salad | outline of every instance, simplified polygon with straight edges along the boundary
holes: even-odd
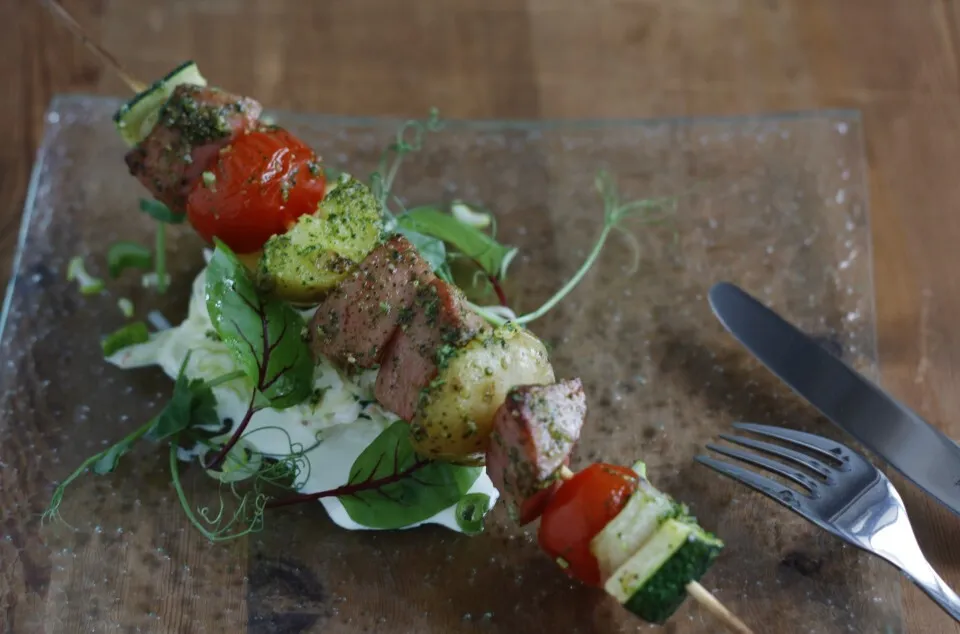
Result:
[[[722,550],[722,542],[699,525],[684,506],[650,484],[642,461],[628,467],[598,462],[575,474],[567,467],[585,422],[586,398],[580,379],[557,377],[545,346],[527,326],[563,300],[595,262],[611,232],[626,218],[662,219],[671,201],[622,201],[609,175],[597,176],[604,219],[597,243],[578,272],[541,307],[521,316],[511,311],[501,284],[518,250],[496,240],[495,219],[485,210],[462,203],[405,209],[391,192],[405,155],[416,151],[441,124],[437,115],[404,124],[370,178],[337,173],[293,134],[263,118],[259,102],[208,85],[195,64],[188,61],[136,95],[114,116],[118,133],[130,147],[124,161],[151,196],[140,208],[158,223],[154,248],[130,242],[111,244],[105,256],[112,277],[134,268],[143,271],[144,283],[164,293],[169,282],[164,254],[166,225],[187,222],[209,245],[205,265],[194,281],[187,315],[177,326],[154,314],[154,330],[138,320],[103,338],[104,360],[122,369],[158,366],[173,380],[171,398],[157,416],[85,462],[55,490],[47,516],[54,518],[71,482],[88,471],[109,474],[137,441],[151,441],[168,450],[171,479],[187,518],[211,541],[229,540],[264,528],[270,508],[320,500],[333,522],[346,529],[391,530],[436,523],[467,534],[482,533],[485,516],[501,498],[519,525],[539,520],[538,545],[567,575],[604,590],[630,612],[652,623],[664,623],[692,592],[701,603],[712,600],[697,582]],[[193,506],[179,482],[184,464],[200,466],[227,494],[218,513]],[[66,272],[84,294],[101,294],[107,282],[90,275],[78,257]],[[122,299],[119,307],[130,317],[134,308]]]

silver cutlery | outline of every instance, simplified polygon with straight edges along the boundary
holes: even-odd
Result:
[[[791,388],[833,422],[955,513],[960,514],[960,447],[953,441],[774,312],[733,284],[719,282],[709,292],[710,304],[723,325],[756,357]]]
[[[708,444],[707,449],[728,458],[770,472],[789,482],[790,486],[728,461],[705,455],[696,456],[698,462],[777,501],[821,528],[862,549],[880,556],[898,568],[955,619],[960,621],[960,599],[936,573],[919,548],[900,496],[886,476],[862,456],[843,445],[823,437],[799,431],[749,423],[736,423],[734,429],[777,441],[776,443],[745,436],[719,434],[724,441],[751,451],[728,445]]]

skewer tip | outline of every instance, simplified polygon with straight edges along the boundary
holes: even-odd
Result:
[[[132,90],[136,93],[140,93],[147,88],[147,84],[136,79],[128,73],[121,63],[108,51],[87,35],[86,31],[74,17],[56,0],[39,0],[43,5],[55,16],[90,50],[106,65],[114,70],[118,77]]]
[[[703,586],[699,582],[693,581],[687,584],[686,589],[689,595],[708,611],[721,621],[729,631],[735,634],[754,634],[752,630],[727,608],[711,593]]]

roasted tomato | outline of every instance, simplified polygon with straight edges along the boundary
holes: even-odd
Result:
[[[538,536],[541,548],[558,562],[567,573],[589,585],[600,586],[602,582],[598,562],[590,550],[590,542],[620,511],[637,488],[638,475],[629,468],[600,463],[591,465],[563,483],[549,502],[541,517]]]
[[[301,215],[315,212],[325,193],[326,182],[319,160],[311,149],[281,128],[265,127],[239,135],[232,143],[221,150],[216,160],[192,189],[187,199],[187,215],[194,229],[208,242],[217,237],[238,253],[249,253],[259,250],[272,235],[285,233]]]

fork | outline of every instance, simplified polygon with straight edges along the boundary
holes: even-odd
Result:
[[[719,434],[720,438],[734,445],[754,450],[748,451],[724,445],[708,444],[707,448],[716,453],[773,473],[794,484],[795,488],[726,461],[703,455],[695,457],[698,462],[759,492],[786,506],[816,525],[855,546],[879,556],[894,565],[956,620],[960,621],[960,599],[936,573],[919,548],[900,496],[886,476],[862,456],[843,445],[823,437],[799,431],[750,423],[735,423],[734,429],[777,440],[783,445],[747,437]]]

